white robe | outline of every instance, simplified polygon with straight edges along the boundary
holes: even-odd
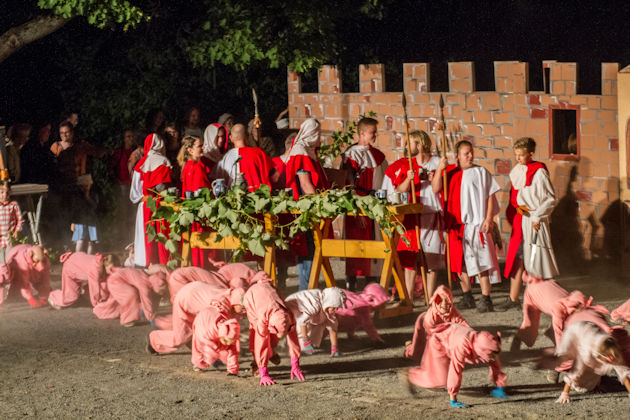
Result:
[[[224,179],[226,187],[229,189],[232,187],[237,176],[240,172],[240,156],[237,148],[234,148],[225,153],[225,154],[213,169],[210,175],[210,179]]]
[[[549,223],[551,214],[557,202],[548,171],[539,168],[535,173],[530,186],[525,186],[527,169],[526,165],[518,165],[510,172],[510,179],[514,188],[518,190],[517,201],[519,206],[524,206],[531,210],[528,216],[522,216],[523,248],[523,260],[525,270],[531,275],[545,279],[557,277],[559,273],[551,241]],[[537,235],[532,226],[532,222],[540,222],[540,227]]]
[[[143,208],[145,204],[142,202],[143,194],[143,187],[140,173],[136,171],[133,171],[130,193],[130,199],[134,204],[138,204],[136,218],[134,237],[134,263],[138,266],[144,267],[146,264],[146,255],[145,236]]]
[[[481,227],[486,217],[488,197],[493,196],[494,204],[494,218],[499,212],[499,204],[494,194],[500,190],[500,186],[488,170],[480,166],[474,166],[462,172],[460,204],[461,215],[464,225],[463,251],[467,274],[472,277],[487,270],[491,283],[499,283],[501,280],[496,249],[490,233],[486,234],[481,233]],[[483,243],[480,236],[484,238]]]

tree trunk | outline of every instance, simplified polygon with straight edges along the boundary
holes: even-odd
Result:
[[[38,16],[31,20],[25,23],[10,29],[0,36],[0,64],[11,55],[26,45],[46,36],[63,26],[72,19],[54,15],[52,16]]]

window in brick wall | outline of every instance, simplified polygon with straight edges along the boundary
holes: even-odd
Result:
[[[579,118],[579,106],[575,105],[551,105],[549,114],[550,154],[552,159],[563,160],[576,160],[579,158],[580,146]]]

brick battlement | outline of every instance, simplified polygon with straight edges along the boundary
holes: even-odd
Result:
[[[523,136],[533,137],[538,145],[535,158],[546,163],[550,171],[552,181],[560,198],[571,188],[577,197],[586,253],[600,246],[603,232],[599,220],[611,202],[619,198],[619,172],[617,110],[617,77],[620,66],[616,63],[602,63],[601,95],[579,94],[577,90],[577,64],[549,60],[542,63],[548,77],[545,82],[548,92],[529,90],[528,63],[513,61],[494,61],[495,91],[475,91],[475,70],[473,62],[454,62],[448,64],[449,92],[431,92],[429,63],[403,63],[403,92],[386,91],[384,64],[361,65],[359,69],[359,92],[342,92],[341,70],[334,66],[323,66],[318,72],[318,93],[302,93],[301,76],[288,70],[288,94],[290,126],[295,129],[308,117],[318,118],[325,136],[343,128],[362,113],[376,112],[379,125],[377,144],[391,162],[403,156],[404,140],[404,112],[402,106],[402,94],[406,95],[410,130],[419,129],[427,131],[435,143],[440,138],[433,128],[440,117],[439,98],[442,93],[445,103],[443,110],[448,132],[458,126],[457,139],[465,138],[474,144],[477,161],[493,173],[503,188],[498,197],[504,210],[509,197],[509,173],[513,164],[512,141]],[[556,108],[578,110],[578,155],[563,161],[550,153],[551,113]],[[502,211],[499,221],[502,234],[506,239],[511,229]],[[570,175],[573,167],[577,167],[577,176],[572,180]]]

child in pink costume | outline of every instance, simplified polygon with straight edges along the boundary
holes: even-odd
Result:
[[[208,271],[199,267],[184,267],[176,269],[169,274],[167,280],[172,304],[180,289],[184,287],[187,284],[194,282],[201,282],[225,289],[230,288],[230,286],[226,279],[221,275],[214,271]],[[236,287],[242,287],[242,284],[237,284]]]
[[[453,301],[452,292],[447,287],[440,285],[434,293],[430,301],[430,306],[427,311],[419,315],[416,321],[413,339],[405,348],[404,356],[417,362],[421,361],[428,338],[435,327],[440,324],[447,322],[461,324],[465,326],[470,326],[454,306]]]
[[[178,292],[173,304],[172,321],[172,330],[155,330],[150,333],[147,348],[148,353],[170,353],[175,351],[181,346],[189,342],[192,337],[192,326],[195,316],[204,309],[211,306],[215,300],[223,300],[227,306],[231,307],[236,314],[242,310],[241,299],[244,293],[244,289],[225,289],[201,282],[194,282],[186,285]]]
[[[569,391],[572,388],[578,392],[583,393],[593,390],[600,384],[601,376],[608,374],[611,370],[615,370],[619,381],[624,384],[630,395],[630,339],[626,330],[621,327],[611,327],[607,322],[605,316],[605,308],[599,306],[578,308],[566,321],[566,326],[562,338],[555,351],[555,357],[551,358],[544,356],[538,367],[552,367],[572,361],[572,366],[564,377],[565,386],[556,403],[570,403]],[[579,302],[575,299],[579,306],[585,302]]]
[[[192,352],[191,360],[193,365],[200,370],[205,370],[212,366],[217,366],[219,361],[227,365],[227,371],[229,375],[238,375],[239,365],[240,341],[239,342],[240,328],[238,320],[234,318],[230,306],[221,303],[202,310],[195,318],[193,323]]]
[[[320,346],[325,331],[328,330],[330,335],[331,347],[331,357],[338,357],[340,354],[337,347],[337,335],[338,323],[336,315],[336,311],[340,308],[345,308],[346,297],[344,292],[340,289],[336,287],[330,287],[323,290],[316,289],[304,290],[294,293],[286,298],[286,304],[295,317],[298,330],[301,340],[302,350],[307,354],[314,354],[314,347]]]
[[[63,263],[62,274],[62,285],[61,289],[52,291],[48,299],[49,305],[55,309],[61,309],[70,306],[78,300],[81,294],[81,286],[83,281],[87,281],[90,299],[91,303],[94,308],[98,303],[106,301],[109,294],[107,290],[106,282],[107,276],[111,274],[115,263],[112,257],[108,257],[106,263],[105,258],[102,254],[89,255],[83,252],[66,252],[60,256],[59,262]]]
[[[447,388],[449,394],[452,407],[463,407],[467,405],[456,400],[461,386],[463,371],[466,364],[489,363],[490,372],[488,377],[497,387],[490,393],[495,398],[508,398],[503,389],[505,385],[507,377],[502,371],[499,355],[501,348],[500,339],[485,331],[478,332],[465,325],[453,323],[443,323],[435,327],[428,339],[420,367],[411,368],[409,372],[409,382],[414,385],[425,388]]]
[[[106,300],[95,305],[93,312],[99,319],[111,319],[119,317],[121,325],[128,327],[136,325],[140,319],[142,310],[146,319],[151,322],[155,317],[155,309],[159,305],[160,297],[166,293],[166,285],[163,272],[148,275],[142,270],[130,268],[113,268],[112,273],[107,280],[107,288],[110,296]]]
[[[377,310],[386,303],[390,299],[386,291],[378,283],[368,283],[360,294],[346,290],[343,291],[346,296],[346,308],[339,308],[337,311],[338,331],[346,331],[349,337],[355,337],[355,330],[361,328],[366,332],[371,339],[375,341],[384,342],[378,333],[374,325],[372,318],[372,313]]]
[[[30,245],[23,244],[13,247],[10,251],[7,258],[7,264],[9,268],[11,283],[11,287],[18,287],[22,296],[33,308],[40,307],[46,304],[50,291],[50,263],[47,255],[44,249],[39,245]],[[34,288],[37,292],[39,299],[35,299],[33,293]]]
[[[276,383],[268,374],[268,363],[273,354],[273,350],[277,345],[279,340],[286,335],[291,359],[291,379],[295,378],[300,381],[304,381],[304,375],[299,365],[300,347],[295,325],[295,318],[271,283],[271,279],[263,272],[259,272],[255,277],[255,281],[245,294],[243,302],[250,326],[250,335],[249,346],[254,358],[260,374],[260,386],[272,385]]]
[[[611,318],[616,321],[620,322],[629,323],[630,321],[630,299],[611,312]]]
[[[564,300],[569,296],[569,292],[563,288],[554,280],[544,280],[531,276],[524,272],[522,276],[523,280],[527,285],[524,295],[523,306],[523,321],[516,335],[512,340],[511,351],[519,350],[518,349],[522,340],[529,348],[533,346],[536,340],[538,333],[541,313],[544,313],[552,317],[552,327],[554,334],[556,344],[560,342],[565,320],[569,314]]]

